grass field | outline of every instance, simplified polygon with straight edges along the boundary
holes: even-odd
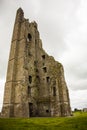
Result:
[[[7,119],[8,118],[4,118],[6,119],[0,118],[0,130],[87,130],[87,113],[83,112],[85,113],[81,112],[77,112],[73,114],[75,115],[71,117],[61,117],[57,118],[59,117],[51,118],[53,117],[49,118],[27,118],[29,119],[17,118],[18,119],[13,118]]]

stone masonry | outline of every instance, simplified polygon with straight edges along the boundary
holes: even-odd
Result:
[[[23,11],[20,7],[17,11],[14,27],[11,45],[11,47],[8,64],[7,75],[5,86],[4,98],[2,111],[1,116],[4,117],[47,117],[66,116],[70,116],[71,114],[70,104],[68,91],[66,83],[64,77],[64,72],[62,64],[56,61],[55,60],[52,56],[50,56],[43,50],[42,46],[42,42],[39,35],[37,24],[36,22],[29,22],[27,18],[25,20]]]

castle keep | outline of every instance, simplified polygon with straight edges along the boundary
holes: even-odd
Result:
[[[42,47],[42,43],[39,34],[37,24],[36,22],[29,22],[27,18],[25,20],[23,11],[20,7],[17,11],[14,27],[11,45],[11,47],[8,64],[7,75],[5,86],[4,99],[3,103],[2,114],[1,112],[2,117],[45,117],[66,116],[70,116],[71,114],[70,104],[68,91],[66,83],[64,77],[64,73],[63,66],[58,62],[51,56],[50,56],[44,51]]]

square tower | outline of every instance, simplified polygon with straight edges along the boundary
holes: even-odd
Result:
[[[40,38],[38,29],[37,24],[34,20],[34,22],[29,22],[27,18],[25,20],[23,11],[20,7],[17,11],[14,27],[12,39],[10,52],[8,64],[7,75],[5,86],[4,99],[3,103],[2,114],[1,112],[2,117],[39,117],[70,116],[71,114],[70,104],[68,90],[64,77],[64,72],[62,64],[56,61],[55,60],[52,56],[50,56],[44,51],[42,47],[42,43]]]

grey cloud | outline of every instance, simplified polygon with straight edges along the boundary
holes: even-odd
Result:
[[[75,72],[75,76],[77,76],[77,78],[82,79],[87,79],[87,63],[81,63],[83,64],[79,66],[81,67],[77,66],[79,67],[76,67]]]
[[[87,90],[80,90],[78,91],[70,90],[70,99],[72,99],[71,106],[72,104],[72,109],[76,108],[80,109],[87,108]]]
[[[69,67],[70,68],[68,69],[70,74],[72,71],[72,75],[78,79],[84,78],[83,79],[87,78],[87,62],[85,61],[86,62],[82,61],[80,64],[78,60],[78,63],[71,63],[73,64]]]
[[[69,84],[70,88],[71,89],[76,91],[81,90],[87,90],[87,79],[81,79],[79,80],[75,80]]]
[[[52,53],[53,51],[54,55],[58,54],[55,52],[59,52],[60,55],[61,53],[61,52],[65,51],[66,47],[67,48],[65,43],[64,42],[63,35],[63,31],[59,28],[61,27],[55,26],[53,27],[54,24],[58,25],[57,24],[55,21],[51,21],[49,25],[49,21],[46,22],[46,20],[41,20],[42,25],[43,26],[39,28],[44,31],[42,33],[45,35],[40,34],[42,35],[41,39],[42,38],[44,45],[44,46],[47,51],[49,47],[49,52]]]
[[[85,60],[85,62],[83,61],[79,63],[79,61],[71,63],[71,65],[68,65],[67,63],[66,72],[67,82],[69,87],[74,90],[85,90],[83,89],[87,90],[87,64]]]

